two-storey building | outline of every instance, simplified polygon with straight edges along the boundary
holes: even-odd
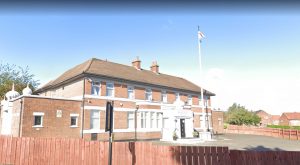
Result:
[[[56,79],[48,83],[41,88],[33,92],[36,95],[24,95],[7,98],[5,106],[2,106],[1,113],[1,120],[7,122],[6,124],[10,125],[10,130],[5,129],[2,122],[2,133],[15,136],[38,137],[69,137],[91,139],[108,139],[108,134],[104,132],[105,125],[106,101],[114,101],[114,135],[115,139],[156,139],[162,137],[162,129],[174,123],[186,129],[176,130],[181,138],[186,136],[183,131],[194,129],[201,131],[211,129],[211,108],[210,97],[215,95],[204,89],[204,98],[201,98],[201,88],[187,80],[182,78],[161,73],[157,63],[153,62],[149,70],[141,68],[141,62],[138,58],[132,62],[132,66],[124,65],[103,60],[93,58],[68,70]],[[192,112],[192,116],[181,113],[177,120],[173,121],[166,115],[173,110],[177,110],[179,106],[183,107],[184,111]]]

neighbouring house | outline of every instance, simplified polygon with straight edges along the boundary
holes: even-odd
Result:
[[[294,126],[300,126],[300,112],[286,112],[282,113],[282,114],[279,119],[279,125]]]
[[[220,134],[224,133],[224,111],[217,110],[213,110],[211,111],[212,115],[212,121],[213,133],[216,134]]]
[[[2,134],[20,137],[61,137],[82,138],[94,140],[108,140],[108,133],[104,132],[105,125],[106,101],[114,101],[114,137],[116,140],[133,139],[158,139],[163,137],[170,138],[175,132],[179,138],[192,137],[194,129],[201,131],[205,131],[207,127],[212,131],[211,110],[211,97],[216,94],[204,89],[204,97],[201,98],[201,88],[187,80],[182,78],[161,73],[157,62],[153,62],[149,70],[141,68],[141,62],[138,58],[133,61],[131,66],[116,63],[93,58],[72,68],[65,72],[57,78],[32,93],[28,86],[21,95],[13,89],[6,94],[6,99],[1,101],[0,130]]]
[[[268,125],[272,125],[272,115],[268,113],[263,110],[259,110],[254,113],[259,116],[261,118],[260,125],[260,126],[265,127]]]
[[[279,125],[280,115],[272,115],[271,117],[272,121],[272,125]]]

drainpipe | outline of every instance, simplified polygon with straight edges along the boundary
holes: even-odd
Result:
[[[137,112],[139,108],[139,105],[136,105],[135,116],[135,141],[137,141]]]
[[[24,96],[20,101],[21,106],[20,110],[19,119],[19,126],[18,137],[21,137],[21,133],[22,121],[23,112],[24,106],[24,100],[25,102]]]
[[[83,136],[84,122],[84,118],[85,110],[84,112],[85,100],[85,78],[84,76],[83,83],[83,88],[82,101],[81,116],[81,137],[83,140]]]

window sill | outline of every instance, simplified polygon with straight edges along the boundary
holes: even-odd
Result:
[[[35,125],[31,127],[35,128],[43,128],[43,126],[41,125]]]
[[[78,128],[80,126],[75,125],[74,126],[70,126],[70,128]]]

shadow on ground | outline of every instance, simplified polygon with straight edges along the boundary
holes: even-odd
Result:
[[[261,145],[254,147],[247,147],[243,148],[244,150],[251,151],[286,151],[280,148],[274,147],[276,148],[268,148]]]

